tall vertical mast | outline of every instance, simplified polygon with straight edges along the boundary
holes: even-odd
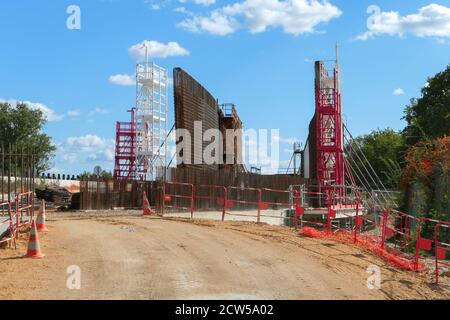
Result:
[[[136,138],[136,155],[137,163],[140,169],[137,176],[141,180],[148,180],[153,181],[163,176],[163,171],[159,170],[166,167],[166,141],[168,117],[168,78],[167,71],[163,68],[149,62],[148,57],[148,48],[144,44],[145,52],[145,61],[136,65],[136,111],[135,116]]]

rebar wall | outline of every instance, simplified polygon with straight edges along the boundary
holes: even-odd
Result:
[[[16,195],[27,192],[34,192],[35,188],[35,164],[35,157],[33,151],[30,147],[22,147],[15,145],[0,145],[0,200],[2,203],[16,200],[15,199]]]

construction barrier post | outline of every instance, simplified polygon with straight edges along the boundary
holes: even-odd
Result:
[[[195,208],[195,189],[194,185],[191,185],[192,190],[191,193],[191,219],[193,219],[193,215]]]
[[[327,228],[327,232],[330,233],[331,233],[331,212],[332,208],[331,205],[331,195],[329,192],[327,196],[328,208],[328,213]]]
[[[434,228],[434,233],[435,251],[435,270],[436,284],[440,283],[439,282],[439,271],[438,252],[438,232],[439,224],[436,224]]]
[[[417,222],[417,235],[415,252],[414,261],[414,271],[418,271],[419,265],[419,253],[420,249],[421,233],[421,222],[420,218]]]
[[[386,231],[387,225],[387,221],[389,213],[387,209],[383,214],[382,229],[382,233],[381,246],[380,244],[382,250],[384,250],[385,245]]]
[[[225,217],[226,213],[227,203],[227,189],[226,187],[222,187],[224,188],[224,200],[222,216],[222,222],[224,222]]]
[[[21,218],[19,208],[19,199],[20,198],[16,197],[15,204],[16,222],[16,238],[19,238],[19,228],[21,221],[20,222]]]
[[[297,229],[298,227],[298,218],[297,209],[299,206],[299,193],[296,189],[295,192],[295,196],[294,217],[294,228]]]
[[[260,213],[262,198],[262,190],[260,189],[258,189],[258,209],[257,222],[259,225],[260,221]]]
[[[11,202],[8,202],[8,208],[10,219],[10,236],[14,243],[14,247],[17,251],[16,236],[14,230],[14,226],[12,210]]]
[[[358,242],[357,241],[357,236],[359,229],[359,203],[360,202],[356,201],[356,205],[355,220],[354,240],[354,243]]]
[[[166,187],[165,189],[166,184],[165,180],[163,183],[162,190],[162,197],[161,202],[162,200],[162,207],[161,205],[162,213],[161,211],[162,216],[164,216],[165,208],[165,197],[166,191],[165,193]]]
[[[33,219],[34,215],[34,193],[30,193],[29,196],[30,197],[30,201],[31,205],[29,210],[30,210],[29,212],[30,224]]]

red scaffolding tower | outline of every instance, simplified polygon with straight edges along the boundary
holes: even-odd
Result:
[[[319,192],[323,192],[332,193],[336,199],[344,199],[345,194],[344,165],[343,135],[342,112],[339,73],[339,67],[337,62],[331,71],[327,70],[324,62],[318,61],[316,65],[316,107],[315,124],[317,173],[316,173],[318,184]]]
[[[127,110],[131,113],[131,122],[116,122],[116,140],[115,161],[114,178],[119,179],[136,179],[138,173],[138,169],[136,161],[135,148],[136,137],[134,109],[133,107],[131,110]]]

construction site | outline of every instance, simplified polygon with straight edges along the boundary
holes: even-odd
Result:
[[[241,106],[229,101],[223,102],[207,89],[208,80],[194,78],[195,71],[176,67],[172,72],[151,62],[148,57],[136,65],[136,99],[122,112],[130,121],[117,121],[113,179],[69,178],[64,187],[49,189],[49,177],[37,177],[33,165],[34,150],[10,145],[1,147],[0,299],[210,299],[450,299],[449,221],[430,219],[399,211],[396,192],[388,190],[343,121],[340,65],[337,54],[333,61],[316,61],[310,75],[314,88],[315,105],[308,106],[313,116],[308,128],[297,128],[309,136],[304,144],[294,143],[289,168],[277,174],[263,174],[257,166],[248,167],[243,156],[245,119],[238,114]],[[378,288],[368,280],[374,265],[382,271]],[[81,273],[81,282],[69,289],[68,278],[78,268]],[[432,229],[433,238],[423,236],[423,228]],[[169,104],[169,95],[173,95],[173,106]],[[176,151],[171,153],[171,137]],[[205,161],[207,153],[214,161]]]

